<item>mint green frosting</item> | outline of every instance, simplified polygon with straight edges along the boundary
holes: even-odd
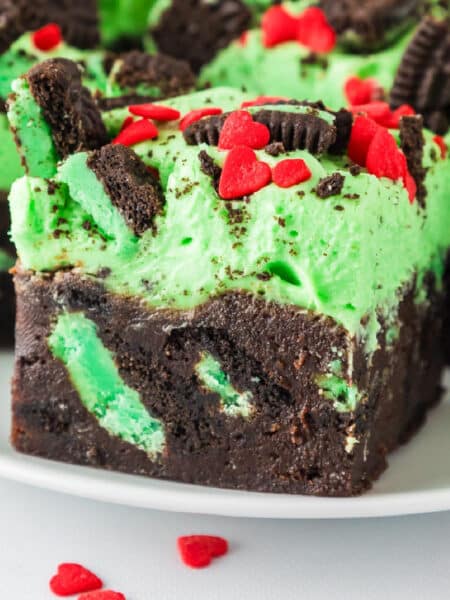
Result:
[[[344,379],[331,374],[321,375],[316,378],[316,382],[324,397],[331,400],[336,411],[341,413],[348,412],[353,412],[356,408],[361,400],[361,394],[355,385],[351,385]]]
[[[9,190],[10,187],[14,180],[23,175],[24,171],[20,161],[20,157],[17,151],[14,139],[9,127],[9,123],[6,114],[0,113],[0,163],[1,167],[0,172],[0,190]]]
[[[46,178],[52,177],[56,172],[56,167],[58,160],[58,155],[53,141],[51,129],[44,117],[41,109],[35,101],[29,88],[28,82],[23,77],[13,82],[14,100],[9,104],[8,113],[9,122],[20,141],[19,152],[26,164],[28,173]]]
[[[302,158],[311,170],[312,179],[286,190],[271,184],[251,196],[250,202],[235,201],[225,204],[214,191],[211,179],[201,171],[198,153],[204,149],[221,166],[226,154],[211,146],[187,146],[176,122],[160,126],[158,139],[136,145],[134,149],[147,165],[159,170],[166,201],[164,213],[155,220],[157,234],[149,230],[137,240],[126,227],[118,225],[117,214],[107,210],[104,190],[93,181],[84,154],[69,158],[59,169],[58,178],[63,184],[58,193],[46,200],[45,183],[26,177],[15,184],[11,194],[12,234],[24,267],[40,271],[51,271],[71,265],[87,275],[93,275],[106,266],[112,272],[103,282],[111,292],[140,297],[150,307],[186,310],[193,309],[213,296],[232,290],[243,290],[270,301],[289,304],[330,316],[365,343],[369,353],[376,348],[381,319],[389,325],[395,321],[399,302],[407,285],[430,269],[442,280],[444,259],[450,244],[450,228],[448,160],[436,159],[436,146],[427,132],[424,160],[428,193],[426,211],[411,203],[402,184],[363,173],[355,177],[348,170],[345,157],[324,156],[316,158],[305,151],[292,152],[282,158]],[[246,95],[222,88],[185,96],[166,103],[185,111],[206,105],[221,106],[226,110],[239,107]],[[314,191],[320,179],[337,171],[346,177],[341,195],[322,200]],[[229,207],[243,209],[244,222],[236,227],[229,213]],[[120,125],[119,113],[114,112],[104,117],[111,132]],[[280,159],[258,150],[258,158],[274,166]],[[54,227],[60,215],[67,221],[56,239]],[[89,231],[79,226],[86,218],[95,225]],[[257,276],[266,271],[273,275],[268,281]]]
[[[147,26],[148,14],[156,0],[99,0],[98,5],[100,20],[100,26],[102,43],[109,47],[122,38],[136,38],[140,37],[146,32]]]
[[[382,51],[367,55],[347,53],[343,50],[338,48],[314,62],[302,61],[310,56],[310,50],[295,42],[284,43],[272,48],[264,48],[261,31],[257,29],[249,32],[245,47],[239,42],[235,42],[219,53],[213,61],[204,67],[200,74],[200,84],[226,85],[245,89],[254,95],[271,95],[313,101],[322,100],[326,106],[337,110],[348,104],[344,92],[344,84],[349,77],[354,75],[364,78],[373,77],[386,89],[390,89],[405,48],[410,38],[410,34],[405,35],[388,48]]]
[[[48,341],[52,354],[64,364],[83,405],[97,420],[100,426],[110,433],[146,452],[153,459],[165,449],[165,435],[162,423],[151,416],[142,402],[138,393],[126,385],[120,375],[112,354],[104,345],[98,335],[95,324],[81,313],[64,313],[59,316]]]
[[[247,418],[252,414],[253,410],[251,403],[253,396],[252,392],[248,391],[240,393],[233,386],[228,375],[223,370],[219,361],[214,358],[210,353],[205,352],[195,367],[195,370],[201,382],[207,390],[216,393],[220,396],[223,411],[229,416],[239,416]]]

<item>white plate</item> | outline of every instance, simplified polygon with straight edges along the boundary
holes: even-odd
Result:
[[[12,354],[0,353],[0,475],[23,483],[97,500],[138,507],[173,511],[241,517],[278,518],[348,518],[389,516],[450,510],[450,396],[430,414],[427,424],[410,443],[393,454],[390,459],[390,466],[371,492],[361,497],[346,499],[332,499],[223,490],[161,481],[75,466],[25,456],[14,452],[8,442],[8,431],[10,419],[10,398],[9,385],[13,361]],[[446,383],[450,384],[450,374],[447,372]]]

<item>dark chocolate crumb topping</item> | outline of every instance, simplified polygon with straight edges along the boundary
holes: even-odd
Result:
[[[183,135],[186,141],[190,145],[198,145],[204,143],[213,146],[217,146],[222,128],[229,113],[225,114],[215,115],[203,118],[195,122],[184,130]]]
[[[397,34],[406,27],[417,17],[422,0],[320,0],[319,5],[325,13],[330,23],[343,41],[353,48],[363,51],[385,45],[391,41],[393,35]]]
[[[216,164],[212,158],[206,151],[202,150],[198,156],[200,161],[200,165],[201,171],[212,179],[214,190],[218,191],[220,177],[223,170]]]
[[[286,153],[286,150],[282,142],[272,142],[272,143],[266,146],[265,148],[265,152],[270,155],[274,157],[277,157],[282,154]]]
[[[438,20],[432,17],[426,17],[422,21],[418,29],[405,52],[395,78],[390,97],[391,106],[395,108],[403,104],[410,104],[418,112],[424,115],[425,124],[438,133],[445,133],[448,127],[448,117],[450,113],[450,24],[448,20]]]
[[[195,84],[195,77],[190,68],[188,63],[162,54],[152,55],[139,51],[132,51],[124,54],[119,57],[121,64],[115,75],[117,83],[124,89],[133,89],[143,84],[154,87],[158,87],[161,91],[160,97],[165,97],[181,95],[191,90]]]
[[[50,125],[55,146],[60,158],[64,158],[75,152],[96,149],[108,142],[108,136],[99,111],[88,89],[82,86],[81,73],[77,64],[66,59],[59,58],[48,60],[32,68],[26,76],[34,99],[41,108],[48,124]]]
[[[417,186],[417,199],[420,205],[424,206],[427,193],[424,183],[426,175],[426,170],[423,165],[424,146],[425,142],[423,134],[423,118],[420,116],[405,116],[400,121],[400,135],[401,147],[406,157],[409,171],[414,179]]]
[[[128,226],[138,237],[154,225],[154,220],[157,215],[162,213],[165,200],[159,182],[133,150],[121,145],[106,145],[90,154],[87,165],[102,183],[113,204],[120,212]]]
[[[344,176],[337,172],[336,172],[331,175],[321,179],[318,184],[316,188],[316,193],[320,198],[325,199],[329,197],[339,195],[341,192],[344,184],[345,178]]]
[[[206,2],[202,0],[172,0],[167,10],[162,13],[159,23],[150,31],[160,51],[180,59],[187,60],[196,73],[205,64],[212,60],[218,51],[227,46],[251,25],[251,12],[242,0],[210,0]]]

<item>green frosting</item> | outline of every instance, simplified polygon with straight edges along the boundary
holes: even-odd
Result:
[[[9,104],[8,115],[11,127],[15,131],[20,143],[18,149],[27,167],[27,172],[31,175],[39,175],[45,178],[55,176],[58,156],[53,140],[51,129],[44,117],[41,109],[33,98],[26,79],[21,78],[13,82],[14,101]]]
[[[304,159],[313,174],[309,181],[285,190],[271,184],[251,196],[249,202],[236,201],[225,203],[214,191],[211,178],[202,172],[198,154],[203,149],[221,166],[227,154],[212,147],[187,145],[178,129],[178,123],[160,125],[158,139],[136,145],[134,149],[147,165],[159,170],[166,201],[164,213],[155,220],[156,234],[150,229],[138,239],[119,220],[117,212],[109,207],[103,188],[93,179],[84,154],[69,158],[59,169],[58,178],[63,183],[57,193],[46,199],[45,183],[35,179],[21,179],[14,185],[11,196],[12,233],[24,267],[40,271],[52,271],[68,265],[76,266],[82,274],[93,275],[106,266],[112,272],[103,282],[111,292],[140,297],[152,308],[192,309],[216,295],[233,290],[244,290],[267,300],[296,306],[330,316],[365,343],[368,353],[376,348],[380,322],[394,323],[403,289],[419,276],[431,269],[442,279],[445,256],[450,244],[450,227],[448,162],[437,158],[436,146],[427,132],[424,165],[428,169],[426,181],[428,191],[426,211],[415,202],[412,206],[402,184],[362,172],[358,177],[350,175],[345,157],[315,157],[304,151],[293,152],[279,158],[258,150],[257,156],[271,165],[286,157]],[[170,100],[167,104],[179,108],[182,112],[207,105],[221,106],[226,110],[239,107],[245,96],[233,90],[216,89]],[[321,200],[314,191],[320,179],[337,171],[346,177],[341,195]],[[124,113],[119,111],[104,117],[112,134],[118,130]],[[236,225],[230,209],[242,209],[242,222]],[[94,225],[88,228],[79,226],[86,220]],[[60,217],[64,218],[64,227],[57,226]],[[269,273],[272,277],[260,279],[261,273]]]
[[[52,354],[64,364],[83,405],[106,431],[139,448],[153,458],[165,449],[165,435],[162,423],[151,416],[141,400],[138,393],[126,385],[120,375],[111,353],[104,345],[98,335],[95,324],[80,313],[63,313],[58,318],[48,342]]]
[[[250,93],[257,95],[283,96],[296,99],[313,101],[322,100],[329,108],[338,109],[348,104],[344,94],[344,84],[350,76],[358,76],[362,78],[375,78],[384,89],[390,89],[405,48],[410,38],[410,34],[404,36],[387,49],[379,52],[367,55],[348,53],[338,47],[331,53],[312,59],[310,50],[295,42],[282,43],[272,48],[265,48],[262,42],[262,32],[258,29],[249,32],[245,46],[237,41],[219,53],[213,61],[204,67],[200,75],[200,84],[225,85],[244,88]],[[300,2],[299,6],[302,10],[305,6]]]
[[[23,175],[24,171],[20,161],[20,157],[17,151],[13,136],[10,130],[8,120],[6,114],[0,113],[0,162],[1,166],[0,173],[0,190],[9,190],[10,187],[14,180]]]
[[[348,384],[348,382],[344,379],[331,374],[317,376],[316,381],[319,388],[327,399],[331,400],[336,411],[341,413],[348,412],[353,412],[356,408],[361,400],[361,394],[356,386]]]
[[[223,370],[219,362],[210,354],[205,352],[196,366],[195,370],[200,380],[207,390],[218,394],[221,400],[223,411],[230,416],[241,416],[247,419],[252,413],[253,409],[251,402],[253,395],[249,390],[240,394],[233,386],[228,375]]]
[[[100,20],[100,27],[102,43],[108,46],[114,46],[114,44],[124,38],[132,39],[142,37],[146,31],[148,14],[156,0],[99,0],[98,4]]]

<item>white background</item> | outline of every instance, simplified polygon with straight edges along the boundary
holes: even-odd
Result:
[[[0,600],[50,600],[52,596],[47,587],[49,577],[60,561],[79,561],[96,571],[109,586],[125,593],[128,600],[306,600],[325,599],[366,600],[379,599],[438,600],[450,598],[450,513],[385,519],[332,521],[284,521],[235,519],[174,514],[103,504],[44,491],[0,480],[1,515],[0,520]],[[175,546],[177,536],[194,532],[219,534],[229,538],[231,552],[204,571],[190,571],[179,562]]]

